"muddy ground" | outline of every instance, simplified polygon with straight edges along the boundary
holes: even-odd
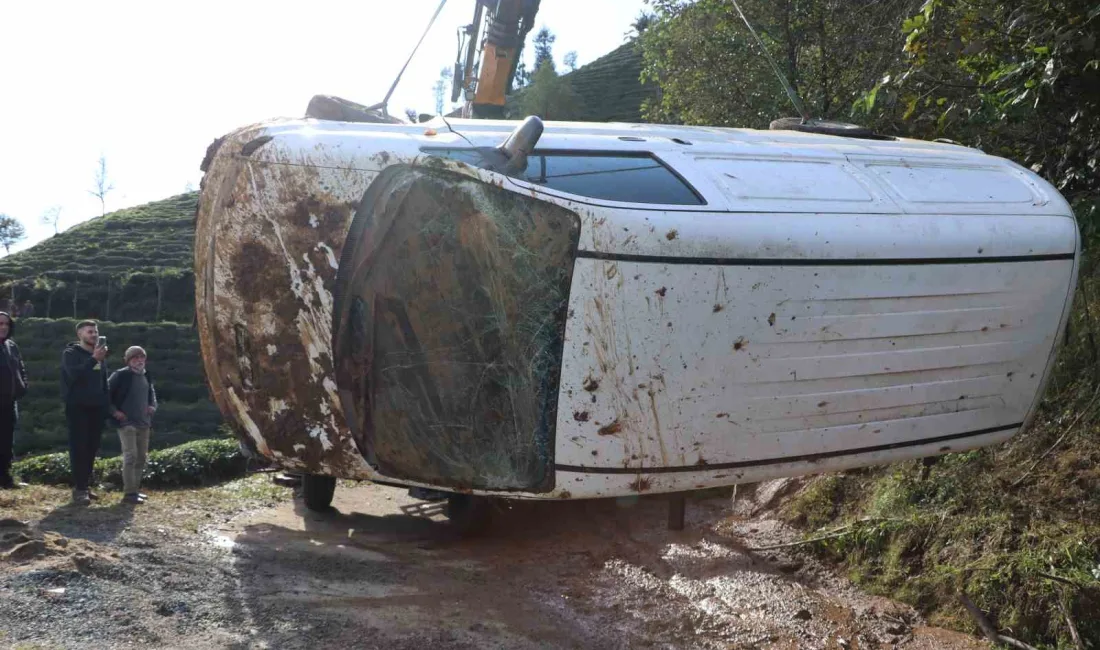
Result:
[[[768,551],[749,550],[798,540],[798,535],[772,517],[767,507],[771,493],[755,498],[748,489],[733,507],[727,494],[689,500],[686,531],[668,531],[665,502],[659,498],[557,503],[513,503],[498,510],[489,533],[477,539],[458,539],[446,524],[439,505],[412,500],[404,491],[365,483],[340,485],[332,513],[314,514],[262,475],[214,488],[153,494],[150,502],[140,507],[123,506],[115,493],[90,508],[69,507],[64,490],[39,486],[0,497],[0,554],[0,647],[11,648],[532,648],[982,648],[985,644],[964,635],[927,627],[909,607],[863,594],[795,547]]]

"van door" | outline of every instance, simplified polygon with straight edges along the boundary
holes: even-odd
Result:
[[[554,432],[563,338],[581,219],[574,212],[453,171],[399,165],[386,169],[370,186],[350,227],[337,274],[333,327],[338,389],[342,406],[360,451],[371,465],[385,476],[462,489],[547,491],[553,488]]]

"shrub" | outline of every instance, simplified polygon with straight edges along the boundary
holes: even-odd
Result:
[[[204,485],[220,482],[242,476],[246,469],[246,462],[235,439],[222,438],[195,441],[164,450],[150,452],[143,480],[144,484],[151,487],[165,488]],[[68,453],[53,453],[29,458],[16,462],[13,467],[13,472],[29,482],[68,485],[72,483]],[[122,457],[97,459],[95,466],[96,477],[102,482],[114,486],[122,486]]]

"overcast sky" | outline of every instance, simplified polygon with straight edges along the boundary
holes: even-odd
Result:
[[[108,195],[107,211],[179,194],[200,181],[199,165],[209,142],[230,130],[271,117],[301,116],[313,94],[333,94],[366,104],[380,101],[439,4],[438,0],[350,1],[315,0],[290,4],[232,0],[192,0],[184,4],[126,0],[33,2],[0,1],[0,211],[22,220],[29,234],[22,249],[52,234],[38,219],[49,206],[61,206],[62,229],[100,214],[98,200],[90,195],[97,160],[102,152],[116,189]],[[559,65],[566,52],[575,50],[582,65],[621,45],[633,19],[645,8],[643,0],[542,0],[536,27],[546,26],[558,36],[553,50]],[[474,0],[449,0],[390,101],[390,113],[401,115],[406,107],[434,113],[433,87],[441,68],[454,65],[458,28],[472,20]],[[529,39],[524,58],[533,57]]]

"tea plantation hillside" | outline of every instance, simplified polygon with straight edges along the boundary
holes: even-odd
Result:
[[[193,329],[194,303],[192,256],[197,193],[190,193],[115,212],[87,221],[26,250],[0,259],[0,303],[33,301],[35,317],[18,319],[16,337],[26,361],[32,387],[21,406],[15,446],[17,455],[60,450],[66,447],[65,419],[60,401],[59,372],[61,350],[74,339],[76,319],[93,318],[102,321],[101,329],[113,350],[107,364],[112,370],[122,365],[121,355],[127,346],[136,344],[147,348],[161,404],[156,420],[153,447],[164,447],[218,435],[221,418],[206,389],[197,334]],[[118,453],[118,438],[110,431],[104,438],[104,453]]]
[[[574,118],[580,121],[637,123],[646,121],[643,116],[643,106],[646,100],[657,98],[658,90],[656,84],[644,84],[640,79],[643,63],[642,52],[636,40],[632,40],[590,63],[563,75],[579,98],[579,114]],[[508,98],[507,106],[510,119],[523,119],[517,106],[525,90],[521,89]]]
[[[198,193],[188,193],[120,211],[84,222],[29,249],[0,259],[0,299],[13,298],[17,305],[28,299],[35,304],[35,317],[87,317],[121,322],[168,321],[192,323],[194,297],[192,268],[194,224]]]
[[[140,345],[149,351],[149,371],[154,379],[160,405],[154,424],[154,433],[151,443],[154,448],[172,446],[197,439],[217,436],[222,419],[206,388],[196,332],[188,326],[168,323],[106,323],[101,324],[101,334],[107,337],[111,353],[107,363],[111,371],[122,366],[122,353],[128,345]],[[15,448],[17,455],[66,450],[66,424],[60,397],[60,357],[64,346],[75,339],[75,319],[52,320],[33,318],[18,321],[16,336],[27,366],[31,389],[20,405],[20,421],[16,433]],[[110,430],[105,434],[103,447],[106,454],[119,453],[118,438]]]

